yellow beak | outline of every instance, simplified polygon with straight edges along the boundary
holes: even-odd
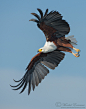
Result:
[[[42,52],[42,49],[39,49],[38,52]]]

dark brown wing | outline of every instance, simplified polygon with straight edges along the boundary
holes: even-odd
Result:
[[[13,90],[17,90],[21,88],[22,87],[23,87],[20,93],[22,93],[25,89],[28,84],[28,94],[29,96],[31,89],[31,85],[33,89],[34,92],[35,86],[39,86],[38,85],[44,78],[49,72],[49,70],[44,66],[46,66],[52,69],[56,69],[54,68],[57,67],[61,60],[64,58],[65,54],[57,50],[54,51],[49,53],[39,53],[35,56],[34,56],[29,64],[26,69],[27,70],[25,74],[22,78],[23,79],[21,79],[17,81],[13,80],[16,82],[19,82],[18,85],[14,86],[10,86],[14,88]]]
[[[35,20],[31,19],[30,21],[34,21],[37,22],[38,27],[43,31],[45,35],[47,40],[51,40],[51,38],[55,38],[56,37],[57,38],[62,37],[69,33],[70,29],[69,24],[64,20],[62,18],[61,13],[60,15],[58,11],[51,11],[48,15],[47,12],[48,14],[48,9],[46,9],[46,11],[43,17],[43,11],[42,13],[41,9],[37,9],[39,12],[41,16],[41,17],[34,13],[30,13],[33,15],[36,17],[37,17],[38,20],[34,19]]]

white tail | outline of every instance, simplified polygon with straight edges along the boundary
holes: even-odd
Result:
[[[76,42],[77,44],[76,38],[75,40],[74,35],[66,37],[65,38],[65,39],[70,40],[72,41],[70,43],[73,45],[77,45]]]

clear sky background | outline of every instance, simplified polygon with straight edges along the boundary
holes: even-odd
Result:
[[[55,103],[59,102],[62,103],[66,103],[71,104],[75,103],[85,105],[85,109],[86,107],[86,0],[0,0],[0,109],[59,109],[62,107],[56,107]],[[71,54],[67,52],[64,59],[55,70],[50,70],[50,72],[41,83],[38,87],[35,88],[34,93],[32,90],[29,96],[28,95],[27,87],[23,94],[19,94],[20,90],[18,91],[13,91],[9,84],[13,85],[17,85],[16,84],[13,80],[13,79],[17,80],[21,78],[24,74],[25,73],[25,69],[33,56],[37,54],[37,50],[44,45],[45,41],[45,38],[43,33],[37,28],[36,23],[32,22],[29,22],[29,19],[34,18],[30,13],[34,12],[37,13],[37,8],[43,9],[43,13],[48,7],[49,11],[53,10],[57,10],[58,11],[63,15],[63,19],[65,19],[70,25],[70,33],[66,36],[73,35],[77,39],[78,43],[79,44],[75,47],[80,49],[81,50],[79,59],[75,57]]]

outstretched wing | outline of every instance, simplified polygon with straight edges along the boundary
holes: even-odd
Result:
[[[57,67],[61,60],[64,58],[65,54],[57,50],[54,51],[49,53],[39,53],[35,56],[34,56],[29,64],[26,69],[27,70],[24,76],[18,81],[13,80],[16,82],[19,82],[18,85],[14,86],[10,86],[14,88],[13,90],[17,90],[21,88],[22,87],[23,87],[20,93],[22,93],[25,89],[28,84],[28,94],[29,96],[31,89],[31,85],[33,89],[34,92],[35,86],[39,86],[38,85],[44,78],[49,72],[49,70],[44,66],[46,66],[52,69],[56,69],[54,68]]]
[[[64,20],[62,18],[61,14],[57,11],[51,11],[48,15],[48,9],[46,9],[44,16],[43,13],[41,10],[42,9],[37,9],[39,12],[41,16],[41,17],[35,13],[30,13],[33,15],[38,18],[36,19],[38,20],[34,19],[29,20],[32,21],[37,22],[38,27],[43,31],[46,37],[47,42],[48,41],[51,40],[53,40],[53,38],[58,38],[64,36],[69,33],[70,29],[69,24]]]

